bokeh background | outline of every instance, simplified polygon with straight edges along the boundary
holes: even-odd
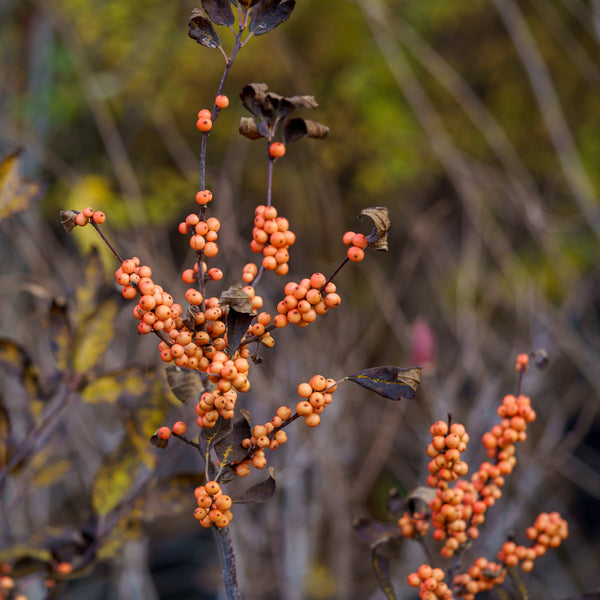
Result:
[[[390,487],[404,494],[425,481],[429,424],[450,412],[472,434],[467,456],[473,470],[484,457],[478,438],[496,422],[495,406],[516,387],[515,355],[544,347],[551,359],[546,371],[531,370],[523,385],[539,416],[518,452],[518,464],[470,556],[494,556],[508,532],[520,538],[540,510],[557,510],[569,520],[570,536],[560,549],[548,553],[523,580],[532,598],[573,598],[600,586],[599,308],[598,239],[600,235],[600,6],[593,0],[327,0],[299,0],[290,20],[267,35],[252,39],[240,53],[224,89],[233,102],[220,116],[209,138],[208,182],[215,195],[210,212],[222,220],[221,251],[213,263],[225,271],[224,287],[239,280],[248,251],[254,206],[266,200],[265,144],[238,136],[237,127],[245,112],[237,97],[244,83],[264,82],[283,95],[314,94],[321,107],[301,114],[331,127],[326,141],[300,140],[275,167],[273,201],[297,234],[290,271],[301,277],[316,271],[331,273],[344,254],[340,236],[348,229],[368,233],[372,224],[356,219],[364,206],[388,206],[392,220],[389,253],[370,252],[362,263],[345,268],[336,279],[344,301],[314,327],[277,332],[275,348],[252,371],[252,389],[240,401],[259,423],[269,419],[277,405],[293,402],[296,385],[318,372],[337,379],[368,366],[427,364],[416,400],[394,404],[346,382],[314,431],[298,426],[272,458],[279,489],[270,503],[236,508],[232,530],[243,597],[247,600],[308,600],[381,598],[369,565],[369,548],[351,529],[355,516],[392,521],[384,506]],[[21,146],[21,174],[44,188],[27,209],[0,220],[0,327],[3,336],[20,342],[48,378],[54,373],[45,321],[53,299],[72,305],[90,263],[110,291],[116,262],[102,246],[98,265],[87,254],[100,242],[90,227],[65,234],[57,212],[89,205],[108,214],[107,233],[124,256],[138,255],[153,268],[153,277],[181,299],[185,286],[177,274],[192,264],[192,252],[175,228],[193,207],[199,180],[200,136],[194,127],[197,110],[211,105],[225,64],[220,53],[200,46],[187,37],[187,21],[193,5],[180,1],[3,0],[0,6],[0,152],[4,155]],[[88,498],[98,472],[128,434],[122,405],[88,404],[79,398],[70,404],[10,479],[2,500],[0,556],[10,557],[15,548],[45,548],[95,522]],[[85,573],[59,586],[58,598],[221,599],[219,558],[211,534],[201,529],[180,497],[169,509],[132,518]],[[155,341],[138,336],[124,300],[113,319],[115,337],[95,368],[160,368]],[[28,411],[29,398],[6,373],[2,374],[3,410],[11,415],[11,443],[18,444],[45,414]],[[152,464],[141,478],[146,484],[176,473],[196,473],[199,464],[191,448],[172,445],[161,453],[147,445]],[[404,577],[426,559],[419,546],[409,541],[400,545],[391,570],[400,598],[416,598]],[[178,406],[163,386],[164,422],[194,418],[193,407]],[[34,572],[22,579],[23,590],[32,599],[45,597],[43,578]],[[267,306],[275,306],[282,282],[274,276],[261,280]],[[132,393],[127,415],[145,404]],[[58,448],[64,468],[51,471]]]

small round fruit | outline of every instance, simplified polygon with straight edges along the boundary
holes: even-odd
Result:
[[[364,259],[364,251],[360,248],[356,246],[352,246],[348,248],[347,255],[350,260],[354,262],[359,262]]]
[[[157,433],[158,437],[164,440],[170,439],[171,435],[171,429],[168,427],[164,426],[159,428]]]
[[[104,212],[100,211],[95,211],[92,218],[95,223],[100,224],[104,223],[106,219]]]
[[[226,95],[222,95],[222,94],[217,96],[215,100],[215,104],[219,109],[223,109],[229,106],[229,99]]]
[[[273,142],[269,147],[269,154],[271,158],[280,158],[284,156],[286,151],[286,148],[284,144],[280,142]]]
[[[212,120],[209,118],[199,118],[197,121],[196,126],[199,131],[204,132],[208,132],[211,130],[212,126]]]
[[[183,435],[187,432],[187,427],[186,423],[182,421],[175,422],[172,428],[173,433],[177,434],[178,435]]]

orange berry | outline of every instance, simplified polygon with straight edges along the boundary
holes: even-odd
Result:
[[[312,275],[310,279],[310,284],[312,288],[319,290],[324,286],[327,281],[327,279],[323,273],[317,272]]]
[[[212,126],[212,120],[209,118],[202,117],[204,118],[199,118],[196,124],[197,129],[202,132],[207,132],[211,130]]]
[[[208,481],[204,486],[206,491],[209,495],[214,497],[215,496],[221,491],[221,488],[218,482],[214,481]]]
[[[209,190],[202,190],[196,193],[196,201],[201,205],[205,205],[209,203],[212,199],[213,196],[211,191]]]
[[[157,433],[158,437],[164,440],[170,439],[171,435],[171,430],[169,427],[163,426],[158,429]]]
[[[279,158],[285,156],[286,148],[284,144],[280,142],[273,142],[269,147],[269,154],[271,158]]]
[[[357,235],[352,231],[348,231],[343,235],[342,240],[344,244],[349,246],[352,245],[352,241],[355,235]]]
[[[223,109],[228,107],[229,103],[229,98],[225,95],[220,94],[222,95],[218,95],[215,99],[215,104],[219,109]]]
[[[222,494],[216,498],[215,503],[217,509],[223,512],[230,509],[232,505],[232,500],[230,496]]]
[[[362,234],[355,234],[352,239],[352,245],[362,249],[364,249],[368,244],[367,237]]]
[[[172,428],[173,433],[177,434],[178,435],[183,435],[187,432],[187,427],[186,423],[182,421],[175,422]]]
[[[312,413],[305,417],[304,420],[305,424],[310,427],[315,427],[319,425],[320,421],[320,417],[317,413]]]
[[[204,254],[209,258],[211,258],[217,255],[219,250],[218,245],[214,242],[207,242],[204,247]]]
[[[106,218],[105,214],[101,211],[95,211],[93,214],[93,221],[98,224],[101,224],[105,222]]]
[[[333,292],[331,293],[327,293],[324,300],[327,307],[332,308],[339,306],[341,302],[341,298],[337,293]]]
[[[296,407],[296,411],[300,416],[307,417],[313,413],[313,407],[308,400],[304,400],[297,403]]]
[[[300,397],[304,398],[308,398],[313,392],[313,388],[310,383],[302,383],[298,385],[297,392]]]
[[[88,222],[88,218],[82,213],[78,213],[75,219],[76,224],[80,226],[85,226]]]
[[[88,206],[89,207],[84,208],[82,212],[86,218],[92,218],[94,213],[95,212],[93,208]]]
[[[206,109],[203,109],[198,112],[197,118],[200,119],[204,119],[208,118],[208,119],[212,118],[212,114],[210,110]]]
[[[356,246],[352,246],[348,248],[347,255],[350,260],[354,262],[359,262],[364,259],[364,251],[360,248]]]
[[[286,406],[282,406],[277,409],[276,414],[284,421],[288,419],[292,416],[292,412],[290,408]]]

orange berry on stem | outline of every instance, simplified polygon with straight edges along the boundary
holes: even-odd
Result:
[[[285,156],[286,148],[284,144],[280,142],[273,142],[269,147],[269,154],[271,158],[279,158]]]
[[[101,211],[95,211],[93,214],[93,221],[98,224],[101,224],[105,222],[106,218],[105,214]]]
[[[352,231],[348,231],[343,235],[342,240],[344,244],[349,246],[352,245],[352,242],[356,233]]]
[[[354,262],[359,262],[364,259],[364,251],[360,248],[356,246],[352,246],[348,248],[347,255],[350,260]]]
[[[177,434],[178,435],[183,435],[187,432],[187,427],[186,423],[182,421],[175,422],[172,428],[173,433]]]
[[[355,234],[352,239],[352,245],[362,249],[364,249],[368,244],[367,237],[362,234]]]
[[[228,107],[229,103],[229,99],[226,95],[220,94],[215,99],[215,104],[219,109],[223,109]]]
[[[209,118],[204,118],[204,117],[197,120],[196,126],[198,130],[204,133],[210,131],[212,127],[212,120]]]
[[[171,436],[171,429],[168,427],[164,426],[159,428],[157,433],[158,437],[164,440],[169,439]]]
[[[88,222],[88,218],[82,213],[78,213],[75,219],[76,224],[80,226],[85,226]]]

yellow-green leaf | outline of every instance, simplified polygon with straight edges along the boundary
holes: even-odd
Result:
[[[0,163],[0,221],[15,213],[28,209],[32,202],[39,193],[41,188],[40,184],[25,179],[20,176],[19,170],[20,156],[21,150],[19,149],[5,156]]]
[[[72,364],[75,370],[80,373],[85,373],[93,367],[106,350],[114,334],[114,321],[117,310],[117,306],[114,300],[106,300],[98,306],[92,314],[84,321],[79,323],[75,333]]]
[[[101,516],[107,515],[123,501],[131,491],[139,469],[142,464],[142,457],[135,446],[126,438],[111,455],[107,457],[96,475],[92,489],[92,506],[96,513]]]
[[[104,271],[97,247],[92,247],[90,251],[86,256],[83,277],[83,279],[76,289],[75,300],[76,314],[80,320],[85,320],[95,311],[97,302],[96,298],[101,287],[104,281]]]
[[[37,468],[34,476],[32,482],[35,486],[41,488],[50,486],[57,482],[60,478],[72,468],[72,463],[66,459],[55,460],[49,453],[43,460],[42,464]],[[42,456],[42,453],[38,453],[35,458]],[[34,468],[33,461],[29,468]]]
[[[108,373],[90,381],[86,386],[81,393],[81,397],[84,402],[92,404],[105,403],[115,403],[119,398],[123,398],[127,396],[139,397],[148,393],[149,385],[151,381],[148,376],[148,370],[138,367],[133,367]]]

